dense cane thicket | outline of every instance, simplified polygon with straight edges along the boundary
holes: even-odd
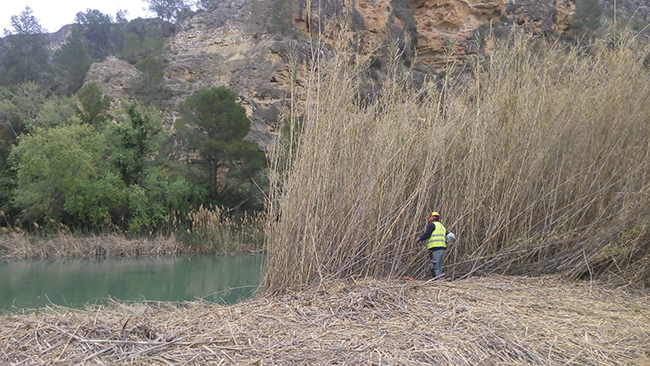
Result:
[[[368,64],[343,53],[305,75],[310,88],[304,121],[290,123],[274,152],[271,175],[272,189],[267,237],[268,265],[264,286],[268,292],[303,286],[329,277],[372,276],[379,277],[426,276],[426,248],[414,240],[424,229],[430,211],[441,211],[443,224],[459,238],[448,250],[444,271],[450,279],[490,272],[513,274],[563,273],[572,278],[605,278],[647,286],[650,282],[649,182],[650,162],[650,82],[645,48],[632,38],[608,36],[586,47],[569,48],[552,45],[521,35],[514,35],[507,43],[497,44],[488,52],[489,66],[482,68],[478,62],[467,62],[473,76],[461,84],[453,75],[456,65],[450,62],[446,79],[417,90],[408,87],[406,71],[394,65],[378,98],[360,103],[359,95]]]

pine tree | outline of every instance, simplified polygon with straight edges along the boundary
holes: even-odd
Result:
[[[67,41],[55,54],[55,60],[54,67],[60,83],[59,90],[60,92],[68,94],[76,92],[82,86],[85,75],[92,63],[89,56],[78,27],[74,27]]]
[[[11,16],[11,24],[14,30],[5,34],[8,45],[1,60],[2,64],[2,71],[0,74],[0,81],[4,86],[9,86],[32,81],[44,87],[49,86],[51,79],[49,72],[49,62],[48,39],[44,29],[40,25],[39,21],[35,17],[31,8],[27,6],[24,11],[17,15]]]

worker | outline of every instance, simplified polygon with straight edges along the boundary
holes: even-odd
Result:
[[[451,232],[448,237],[445,227],[440,222],[440,214],[437,212],[432,212],[429,218],[429,223],[425,232],[418,239],[418,243],[427,239],[427,247],[429,252],[430,264],[430,270],[431,276],[435,279],[441,278],[442,273],[442,266],[447,245],[447,241],[455,239],[455,235]]]

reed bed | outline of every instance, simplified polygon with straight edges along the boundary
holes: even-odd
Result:
[[[554,277],[531,278],[493,276],[454,281],[380,280],[371,279],[323,281],[317,286],[301,292],[288,291],[283,295],[265,295],[227,307],[197,301],[183,304],[133,304],[115,303],[83,309],[73,309],[54,306],[5,315],[0,320],[0,364],[11,365],[304,365],[354,364],[363,365],[580,365],[650,365],[650,313],[648,293],[614,290],[585,282],[567,282]]]
[[[54,234],[38,235],[15,231],[0,233],[0,259],[55,258],[68,257],[113,256],[165,255],[186,254],[226,254],[259,252],[262,250],[265,218],[263,213],[244,214],[237,219],[230,217],[226,209],[219,207],[204,208],[202,205],[198,210],[187,215],[186,220],[191,228],[179,232],[179,220],[175,219],[163,230],[168,234],[160,234],[153,236],[143,236],[131,239],[120,233],[81,236],[72,234],[66,227]]]
[[[127,239],[122,235],[112,234],[89,236],[75,236],[66,231],[54,235],[42,236],[36,236],[24,233],[9,233],[0,235],[0,259],[54,258],[67,257],[114,256],[162,255],[177,254],[188,254],[193,253],[192,249],[173,236],[158,236],[149,238]]]
[[[382,278],[426,276],[426,249],[414,240],[426,227],[426,218],[431,211],[441,212],[443,224],[457,235],[458,240],[448,250],[445,270],[451,279],[486,273],[541,275],[559,273],[575,279],[607,278],[619,284],[650,285],[650,232],[648,207],[650,203],[650,83],[646,58],[649,49],[628,35],[609,35],[586,47],[564,47],[515,32],[506,41],[490,40],[495,46],[487,52],[488,65],[475,58],[461,65],[450,57],[445,76],[416,89],[409,84],[409,71],[397,62],[389,66],[380,92],[364,96],[370,78],[369,61],[342,49],[332,60],[317,62],[300,76],[309,100],[303,120],[295,118],[271,154],[271,200],[266,242],[268,265],[263,288],[272,292],[308,286],[328,277],[371,276]]]
[[[264,239],[265,215],[261,212],[245,213],[240,217],[234,218],[229,216],[227,210],[222,207],[206,207],[200,206],[197,211],[188,214],[187,221],[191,223],[191,229],[187,230],[184,240],[194,251],[221,254],[228,254],[244,252],[258,252],[262,250]]]

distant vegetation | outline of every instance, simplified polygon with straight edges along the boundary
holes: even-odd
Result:
[[[143,108],[137,101],[124,101],[114,115],[108,115],[108,102],[95,84],[88,84],[78,94],[78,102],[73,102],[71,97],[48,99],[33,83],[27,88],[1,90],[7,99],[0,111],[9,123],[5,127],[4,185],[3,206],[5,225],[27,228],[55,228],[62,224],[68,227],[83,230],[109,229],[114,227],[136,233],[153,231],[162,225],[173,215],[192,212],[203,204],[222,204],[240,195],[248,197],[240,206],[250,209],[261,203],[251,197],[255,192],[241,190],[243,182],[263,167],[258,158],[253,166],[245,162],[247,157],[258,156],[261,152],[240,139],[248,132],[250,124],[244,124],[232,138],[229,159],[239,159],[237,169],[248,173],[218,185],[210,177],[221,173],[219,164],[199,176],[188,164],[186,169],[170,159],[174,145],[162,127],[159,115],[154,107]],[[229,109],[237,107],[232,98],[232,106],[226,104],[219,113],[227,114]],[[227,134],[229,130],[215,124],[214,133]],[[58,107],[48,107],[49,103],[58,103]],[[41,105],[31,105],[35,100]]]
[[[91,9],[78,13],[66,41],[54,54],[50,54],[48,39],[28,6],[21,14],[12,17],[13,31],[7,34],[0,75],[0,228],[38,234],[59,232],[88,233],[119,232],[138,235],[155,233],[178,234],[196,248],[196,236],[207,238],[198,250],[221,251],[222,244],[211,240],[226,240],[225,233],[231,238],[235,226],[252,224],[257,213],[262,211],[265,179],[260,178],[265,164],[264,155],[255,144],[241,140],[250,131],[250,122],[242,108],[235,103],[235,93],[225,88],[199,91],[183,105],[194,114],[183,117],[182,138],[176,141],[164,130],[158,109],[163,101],[171,97],[171,92],[164,84],[162,66],[156,57],[163,51],[163,42],[172,30],[169,20],[175,20],[177,15],[165,18],[165,22],[139,19],[127,22],[121,12],[115,17]],[[137,65],[140,75],[134,79],[131,86],[137,100],[123,100],[115,107],[95,83],[81,84],[92,62],[101,60],[110,55],[117,55]],[[201,136],[201,129],[207,129],[214,140],[198,141],[193,136]],[[249,228],[249,233],[260,231],[258,224]],[[198,154],[198,162],[186,157]],[[219,107],[210,111],[202,106]],[[218,220],[204,219],[216,215]]]

